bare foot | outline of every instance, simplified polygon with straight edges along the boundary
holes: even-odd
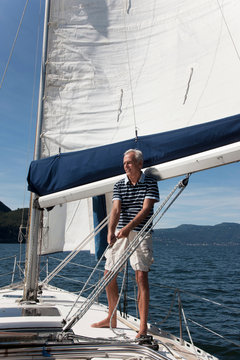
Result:
[[[110,328],[110,319],[107,318],[99,322],[95,323],[92,324],[91,327],[96,328]],[[116,328],[116,319],[112,319],[111,326],[112,328]]]
[[[136,336],[136,339],[141,338],[139,337],[143,336],[147,335],[147,329],[142,331],[140,329]]]

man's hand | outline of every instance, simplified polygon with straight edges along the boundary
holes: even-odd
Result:
[[[129,237],[128,236],[131,230],[128,226],[126,226],[122,228],[122,230],[121,228],[117,234],[117,239]]]
[[[110,217],[108,229],[107,241],[110,246],[114,246],[113,245],[117,240],[115,233],[115,230],[119,220],[121,208],[121,201],[119,200],[115,200],[114,199],[113,204]]]
[[[113,234],[109,233],[108,234],[107,241],[110,246],[114,246],[113,245],[117,240],[117,238],[113,232]]]

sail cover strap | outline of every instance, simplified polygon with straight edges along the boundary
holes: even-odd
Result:
[[[40,196],[46,195],[107,178],[119,175],[123,173],[122,161],[123,153],[130,148],[136,148],[142,151],[144,155],[144,167],[149,167],[205,151],[236,142],[240,140],[240,114],[234,116],[206,123],[157,134],[144,136],[139,136],[137,140],[135,139],[126,140],[121,142],[80,151],[59,154],[51,157],[33,161],[30,165],[28,176],[28,189]]]

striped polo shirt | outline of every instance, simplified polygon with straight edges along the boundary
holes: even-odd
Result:
[[[119,181],[114,185],[113,196],[112,200],[121,200],[121,212],[119,221],[117,229],[120,229],[129,223],[137,214],[142,208],[144,200],[145,198],[154,199],[159,202],[159,192],[157,183],[155,179],[142,173],[140,178],[136,185],[132,185],[127,176],[127,175]],[[146,219],[135,228],[134,231],[140,231],[145,224],[153,214],[153,207]],[[151,227],[149,226],[147,230]]]

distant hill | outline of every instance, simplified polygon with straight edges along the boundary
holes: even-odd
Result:
[[[173,244],[196,245],[208,245],[212,244],[217,245],[231,245],[240,244],[240,224],[236,223],[229,223],[225,222],[214,226],[182,225],[175,228],[163,229],[155,229],[153,235],[155,239],[162,242],[167,245]],[[23,226],[26,226],[28,217],[28,209],[18,209],[13,211],[0,201],[0,243],[16,243],[18,240],[19,227],[22,221],[22,214],[24,214],[23,221]]]
[[[19,228],[22,222],[22,216],[23,218],[23,226],[26,227],[28,215],[28,209],[18,209],[13,211],[0,201],[0,243],[17,243],[18,239]],[[24,233],[25,229],[23,229]]]
[[[11,209],[5,205],[5,204],[0,201],[0,212],[7,212],[11,211]]]
[[[154,230],[154,238],[167,244],[172,244],[199,245],[208,245],[212,244],[217,245],[231,245],[240,244],[240,224],[236,223],[229,223],[225,222],[214,226],[183,225],[181,225],[175,228],[163,229],[158,229]]]

